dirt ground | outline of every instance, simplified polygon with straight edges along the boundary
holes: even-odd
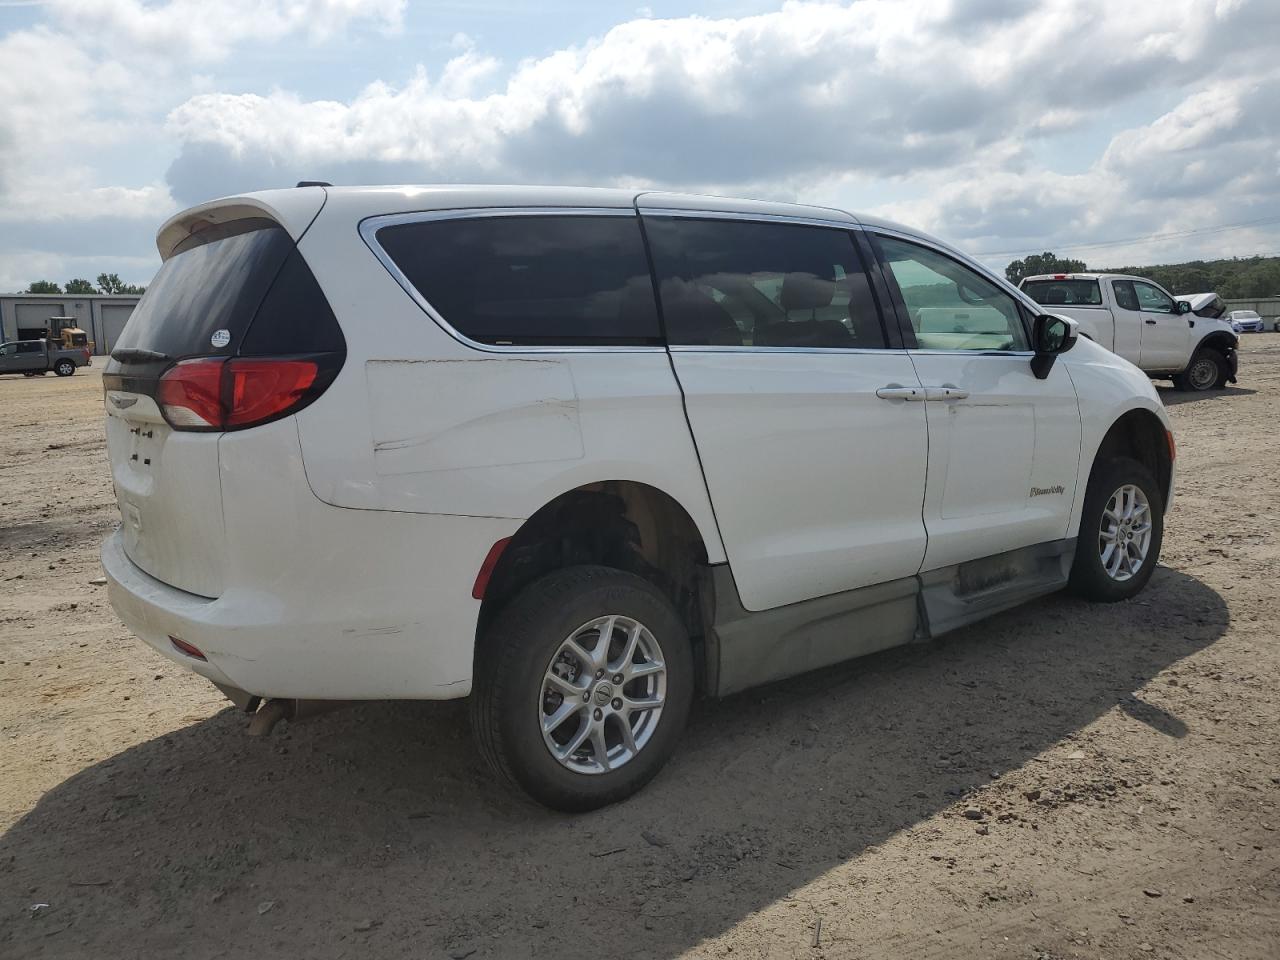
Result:
[[[100,367],[66,379],[0,378],[0,958],[31,957],[531,957],[1130,958],[1280,958],[1280,592],[1276,588],[1280,503],[1280,333],[1245,336],[1239,387],[1195,398],[1162,390],[1179,434],[1178,492],[1159,571],[1139,600],[1106,608],[1056,596],[947,637],[697,708],[681,752],[638,798],[579,818],[552,814],[502,789],[481,767],[460,704],[373,704],[289,726],[259,741],[211,686],[146,649],[115,620],[99,584],[98,546],[117,520],[104,453]]]

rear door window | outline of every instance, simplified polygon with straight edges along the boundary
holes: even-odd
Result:
[[[674,345],[821,348],[884,348],[886,339],[863,265],[847,230],[784,223],[649,217],[645,221],[656,269],[669,342]]]
[[[1112,282],[1113,289],[1117,306],[1124,310],[1135,311],[1141,310],[1133,281],[1125,280],[1117,280]]]
[[[1055,305],[1076,306],[1100,306],[1102,302],[1099,284],[1096,279],[1057,279],[1053,280],[1030,280],[1023,284],[1022,290],[1039,304],[1049,306]]]
[[[428,220],[389,225],[377,230],[375,239],[409,283],[452,328],[471,340],[494,345],[658,345],[662,343],[649,270],[638,220],[635,216],[589,216],[547,214]]]

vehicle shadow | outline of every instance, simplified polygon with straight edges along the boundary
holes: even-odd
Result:
[[[1139,601],[1092,606],[1061,594],[928,644],[901,649],[698,707],[681,751],[663,774],[630,802],[578,817],[550,813],[509,792],[486,773],[472,748],[463,704],[372,704],[310,720],[261,741],[244,736],[245,719],[230,709],[98,763],[53,788],[0,839],[0,952],[7,957],[183,956],[192,960],[268,951],[280,956],[673,957],[722,932],[838,865],[959,801],[966,788],[1028,762],[1114,708],[1174,739],[1186,734],[1188,723],[1136,699],[1134,693],[1163,669],[1217,640],[1230,623],[1222,597],[1191,576],[1161,567]]]
[[[1227,398],[1248,396],[1256,394],[1258,390],[1233,386],[1228,386],[1220,390],[1213,390],[1198,392],[1180,391],[1173,387],[1157,386],[1157,390],[1164,405],[1170,407],[1192,402],[1201,402]]]

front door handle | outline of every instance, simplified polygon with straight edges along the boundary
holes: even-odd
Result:
[[[890,400],[921,401],[927,399],[923,388],[917,387],[908,387],[893,383],[880,388],[875,392],[878,398]]]
[[[962,400],[969,397],[969,392],[958,388],[952,385],[925,387],[925,400],[930,401],[941,401]]]
[[[1158,321],[1153,319],[1146,319],[1144,322],[1148,325],[1157,325]]]

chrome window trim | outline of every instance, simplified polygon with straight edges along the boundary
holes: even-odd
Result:
[[[380,228],[410,223],[457,219],[474,219],[519,216],[613,216],[637,218],[635,208],[603,207],[500,207],[466,208],[369,216],[361,221],[358,229],[364,243],[397,283],[423,312],[445,332],[464,346],[483,352],[504,354],[666,353],[666,345],[594,345],[511,345],[489,344],[471,339],[451,325],[413,285],[377,241],[376,234]]]
[[[736,345],[695,345],[681,344],[668,346],[670,353],[727,353],[820,355],[843,354],[863,355],[906,354],[906,350],[902,348],[792,347],[772,346]]]
[[[1029,359],[1035,356],[1034,351],[1027,350],[1009,351],[985,350],[976,350],[924,348],[909,348],[909,353],[923,355],[936,355],[1001,358],[1014,357]]]
[[[775,214],[701,210],[678,208],[647,208],[639,207],[640,217],[658,217],[669,218],[730,220],[744,222],[778,223],[841,229],[848,231],[859,229],[861,225],[855,220],[835,220]]]

